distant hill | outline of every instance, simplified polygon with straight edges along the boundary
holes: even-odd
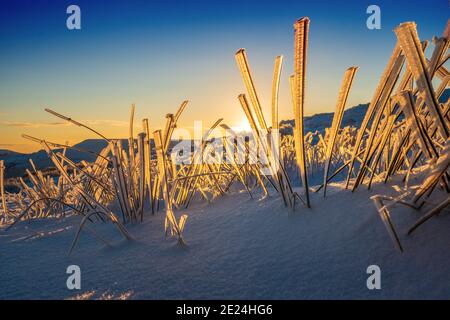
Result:
[[[0,159],[3,159],[9,157],[13,157],[19,155],[21,155],[21,153],[16,152],[8,150],[2,149],[0,149]]]
[[[6,168],[6,177],[24,176],[26,168],[31,169],[29,159],[32,159],[38,169],[43,169],[54,166],[49,159],[45,151],[41,150],[30,154],[24,154],[6,150],[0,150],[0,160],[4,159]],[[305,117],[305,131],[323,130],[331,125],[333,113],[323,113]],[[346,110],[344,114],[343,125],[359,126],[367,109],[368,104],[363,104]],[[107,142],[101,139],[87,139],[73,146],[76,148],[88,150],[98,153],[107,145]],[[76,163],[82,160],[91,161],[95,160],[96,156],[92,154],[78,151],[73,149],[67,149],[66,156]],[[280,130],[282,134],[291,134],[294,120],[284,120],[280,122]],[[122,146],[128,149],[128,140],[122,139]]]
[[[36,167],[40,170],[55,166],[53,164],[44,150],[42,150],[28,154],[15,152],[8,150],[0,150],[0,160],[4,160],[6,169],[6,178],[13,177],[24,176],[26,169],[31,169],[31,165],[28,159],[32,159]],[[76,149],[91,151],[97,154],[101,152],[107,145],[106,141],[102,139],[88,139],[72,146],[72,149],[68,148],[65,155],[74,162],[77,163],[83,160],[90,162],[94,161],[98,157],[94,154],[77,150]],[[121,139],[123,148],[127,150],[128,148],[128,139]],[[55,152],[62,151],[62,149],[54,149]],[[151,144],[153,147],[153,140],[151,140]]]
[[[14,177],[24,175],[26,168],[30,168],[29,159],[32,159],[38,169],[44,169],[53,166],[44,150],[28,154],[24,154],[6,150],[0,150],[0,160],[5,160],[6,172],[6,177]],[[305,132],[311,132],[318,131],[323,132],[326,128],[331,126],[334,112],[323,113],[305,117],[304,124]],[[350,126],[359,127],[361,124],[368,107],[368,102],[349,108],[345,110],[343,118],[342,126]],[[88,139],[77,144],[73,147],[92,151],[98,153],[107,145],[106,141],[99,139]],[[82,160],[91,161],[95,160],[96,156],[92,154],[78,151],[72,149],[68,149],[66,155],[73,161],[77,163]],[[294,120],[282,120],[280,123],[280,132],[283,134],[292,134],[292,130],[294,126]],[[440,102],[446,102],[450,96],[450,89],[446,89],[440,99]],[[128,149],[128,140],[122,139],[122,146]]]
[[[331,127],[332,121],[334,115],[333,111],[329,113],[325,113],[317,114],[310,116],[304,117],[304,127],[305,133],[318,131],[323,132],[327,127]],[[368,107],[368,103],[366,104],[361,104],[345,110],[342,123],[342,127],[349,126],[359,127],[361,124]],[[293,129],[294,125],[294,120],[292,119],[290,120],[282,120],[280,123],[280,130],[281,134],[292,134]]]
[[[444,103],[450,98],[450,89],[446,89],[441,96],[439,100],[439,102]]]
[[[311,116],[304,117],[304,127],[305,133],[310,132],[318,131],[323,132],[327,127],[331,127],[334,111],[329,113],[322,113]],[[350,126],[359,127],[361,124],[367,110],[369,103],[364,104],[360,104],[356,106],[349,108],[345,110],[341,127]],[[280,130],[281,134],[292,134],[292,130],[294,126],[294,119],[288,120],[282,120],[280,123]],[[440,98],[438,102],[445,103],[450,97],[450,89],[446,89]]]
[[[26,168],[30,169],[31,167],[29,160],[31,158],[38,169],[44,169],[53,166],[53,164],[44,150],[42,150],[32,153],[27,154],[15,152],[7,150],[0,150],[0,160],[4,160],[6,168],[6,177],[24,176]],[[76,148],[92,151],[98,153],[107,145],[107,142],[101,139],[87,139],[73,146]],[[82,160],[91,161],[95,160],[96,156],[93,154],[71,149],[67,149],[66,156],[76,163]],[[124,147],[128,148],[128,141],[124,139],[122,143]],[[55,149],[55,151],[62,151],[62,149]]]

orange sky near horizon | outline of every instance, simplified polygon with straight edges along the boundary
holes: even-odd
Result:
[[[284,55],[279,98],[279,119],[293,119],[293,110],[289,87],[289,77],[293,71],[293,22],[301,16],[309,16],[311,20],[309,36],[305,107],[305,115],[334,111],[343,75],[347,67],[358,66],[346,108],[370,101],[396,41],[393,29],[403,21],[416,21],[420,38],[431,40],[433,36],[442,34],[448,19],[448,2],[439,0],[432,6],[424,1],[408,7],[406,0],[382,2],[382,29],[370,30],[366,27],[367,4],[360,1],[340,2],[330,1],[324,9],[322,4],[289,2],[280,7],[277,3],[239,4],[239,11],[232,2],[216,4],[208,3],[185,6],[172,5],[170,13],[163,3],[158,7],[146,2],[116,2],[107,10],[94,2],[83,2],[81,11],[85,13],[82,30],[70,31],[64,25],[66,14],[59,6],[47,4],[49,10],[42,10],[39,3],[12,2],[10,8],[0,10],[2,48],[0,55],[0,148],[25,153],[39,151],[40,145],[24,139],[21,135],[25,134],[57,143],[73,145],[86,139],[96,138],[91,132],[63,121],[44,111],[48,108],[79,121],[112,138],[127,138],[130,107],[133,102],[136,106],[136,135],[141,128],[141,120],[148,117],[151,130],[164,128],[166,113],[175,113],[183,100],[190,101],[180,119],[177,127],[190,130],[196,121],[202,121],[205,129],[221,117],[230,127],[240,127],[246,120],[237,97],[242,93],[247,93],[235,62],[234,53],[241,48],[246,49],[251,71],[266,119],[270,122],[271,87],[274,59],[278,55]],[[433,52],[431,41],[426,53]],[[35,14],[40,9],[42,16]]]

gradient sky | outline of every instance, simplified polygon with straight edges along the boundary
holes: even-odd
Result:
[[[441,35],[449,17],[449,0],[351,1],[211,1],[187,1],[182,4],[177,1],[82,1],[0,0],[0,148],[28,152],[39,149],[39,145],[24,140],[20,135],[24,133],[57,142],[75,143],[94,136],[83,129],[66,124],[42,110],[47,107],[78,120],[83,121],[110,137],[126,137],[130,104],[136,103],[136,121],[148,116],[152,130],[163,127],[166,113],[174,113],[183,99],[191,100],[179,123],[181,127],[192,128],[194,120],[203,120],[206,127],[222,116],[229,125],[240,125],[245,118],[236,96],[245,90],[234,59],[234,53],[240,48],[246,48],[257,89],[268,119],[273,62],[276,55],[283,54],[285,59],[280,90],[280,119],[293,118],[287,78],[293,70],[293,22],[300,17],[309,16],[311,20],[306,100],[306,115],[334,111],[338,91],[345,69],[355,64],[359,67],[347,106],[369,101],[396,41],[393,29],[403,21],[416,21],[421,39],[431,39],[433,35]],[[66,28],[66,7],[71,4],[80,5],[82,29],[71,31]],[[382,30],[366,29],[366,9],[372,3],[381,7]]]

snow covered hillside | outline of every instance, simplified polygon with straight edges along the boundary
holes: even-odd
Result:
[[[96,223],[90,226],[110,242],[110,246],[106,246],[84,230],[81,239],[72,255],[67,254],[80,220],[79,215],[60,220],[47,219],[21,222],[8,231],[0,230],[0,299],[11,298],[48,298],[213,299],[295,299],[401,298],[450,298],[450,276],[448,272],[450,235],[448,228],[450,217],[444,213],[432,219],[410,236],[405,235],[407,228],[419,217],[418,213],[406,207],[398,206],[392,209],[393,219],[406,252],[400,254],[393,245],[369,197],[374,194],[396,194],[392,187],[384,184],[375,184],[370,192],[363,187],[354,193],[342,189],[342,184],[333,183],[325,200],[321,193],[312,194],[312,210],[299,206],[294,213],[284,206],[280,197],[272,191],[271,196],[262,200],[250,199],[248,194],[235,190],[209,204],[202,202],[195,203],[188,210],[189,218],[183,235],[188,245],[185,249],[177,245],[175,240],[165,239],[163,233],[164,213],[148,214],[143,224],[130,224],[126,226],[136,240],[125,242],[110,224]],[[81,290],[69,291],[66,287],[66,267],[73,264],[81,267]],[[367,290],[367,267],[374,264],[381,268],[381,290]]]

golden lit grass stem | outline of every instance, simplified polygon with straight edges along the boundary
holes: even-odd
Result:
[[[291,83],[291,93],[293,93],[294,109],[294,123],[295,121],[294,133],[295,145],[297,164],[299,168],[307,206],[310,207],[309,190],[306,163],[305,155],[304,134],[303,121],[305,101],[305,91],[306,73],[307,59],[308,39],[309,25],[310,21],[307,16],[296,21],[294,25],[295,34],[294,35],[294,72],[293,83]]]
[[[348,95],[356,72],[358,67],[349,67],[344,74],[343,81],[340,90],[335,113],[333,118],[332,125],[330,133],[326,147],[324,174],[324,196],[326,196],[326,192],[328,177],[332,156],[333,151],[335,146],[336,140],[341,124]]]

